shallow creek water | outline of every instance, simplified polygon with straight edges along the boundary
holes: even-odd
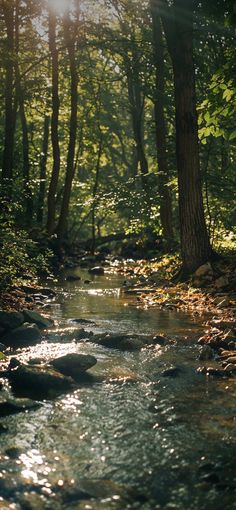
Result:
[[[58,294],[51,304],[50,313],[56,323],[55,329],[83,327],[94,332],[106,331],[132,333],[164,333],[177,341],[162,348],[144,349],[140,352],[123,352],[102,347],[86,341],[74,342],[73,336],[62,342],[52,336],[36,346],[18,353],[23,359],[38,357],[52,358],[70,352],[91,353],[99,362],[90,372],[104,377],[102,382],[83,386],[54,400],[44,401],[38,409],[5,418],[0,421],[8,427],[8,432],[0,436],[1,455],[0,494],[5,502],[0,508],[27,509],[69,509],[88,510],[131,509],[226,510],[236,508],[234,496],[235,480],[235,440],[234,401],[235,391],[234,380],[212,380],[196,374],[195,369],[200,365],[196,343],[201,327],[193,318],[183,313],[138,308],[136,298],[122,293],[122,278],[115,275],[93,276],[89,285],[82,283],[89,275],[80,269],[81,281],[68,282],[64,279],[53,285]],[[161,372],[172,365],[182,367],[179,377],[162,377]],[[94,325],[73,324],[73,318],[92,320]]]

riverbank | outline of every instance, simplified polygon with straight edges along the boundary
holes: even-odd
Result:
[[[236,266],[232,259],[218,262],[213,265],[209,263],[205,264],[198,269],[188,283],[173,283],[173,275],[178,267],[178,259],[174,256],[165,256],[158,259],[135,261],[131,259],[126,260],[121,257],[102,256],[100,254],[93,256],[84,256],[78,259],[74,257],[66,260],[65,265],[69,271],[67,279],[72,280],[77,278],[71,271],[76,267],[87,267],[91,274],[116,273],[124,276],[123,286],[121,290],[122,294],[135,296],[138,308],[155,308],[173,311],[181,311],[196,316],[204,328],[204,333],[198,341],[206,349],[202,349],[202,359],[210,360],[216,357],[222,367],[216,375],[234,374],[236,370],[236,283]],[[49,289],[42,288],[35,281],[13,287],[1,295],[0,309],[10,311],[20,311],[26,308],[31,310],[36,309],[46,312],[47,305],[45,303]]]
[[[213,372],[205,366],[205,372],[218,376],[232,375],[236,373],[236,263],[231,259],[218,262],[213,265],[207,263],[199,267],[188,283],[173,283],[173,275],[176,270],[176,257],[166,257],[148,262],[144,260],[134,265],[131,269],[127,266],[118,270],[123,271],[127,278],[124,283],[124,293],[136,294],[138,305],[146,308],[150,307],[173,310],[180,310],[192,314],[200,319],[204,329],[204,333],[198,340],[199,344],[203,346],[201,359],[206,361],[217,357],[221,365],[222,369]]]

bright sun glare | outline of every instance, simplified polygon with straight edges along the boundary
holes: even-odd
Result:
[[[70,0],[48,0],[48,3],[52,10],[53,10],[59,13],[59,14],[63,14],[67,9],[70,3],[71,3]]]

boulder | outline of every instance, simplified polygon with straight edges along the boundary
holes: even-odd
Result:
[[[45,398],[50,398],[56,395],[73,388],[74,386],[74,381],[69,377],[63,375],[52,368],[43,366],[31,366],[22,364],[15,369],[9,372],[9,380],[10,380],[13,392],[18,396],[36,398],[40,399]]]
[[[212,277],[213,273],[213,270],[211,264],[208,262],[202,265],[195,271],[194,276],[197,276],[195,277],[200,278],[211,275]]]
[[[101,266],[97,266],[93,267],[89,269],[89,273],[96,275],[104,275],[104,268]]]
[[[0,327],[4,330],[14,329],[22,325],[24,321],[24,317],[22,313],[20,312],[12,312],[0,311]]]
[[[39,329],[37,325],[33,324],[26,323],[19,327],[8,332],[1,338],[3,343],[7,346],[16,348],[19,347],[26,347],[30,345],[34,345],[38,343],[41,339],[41,334]]]
[[[40,329],[45,329],[50,327],[53,325],[53,321],[43,316],[37,312],[31,310],[25,309],[24,311],[23,309],[24,320],[29,323],[33,323],[37,325]]]
[[[64,375],[69,376],[76,380],[78,379],[80,375],[93,366],[97,363],[97,359],[93,356],[84,354],[71,353],[52,360],[50,363],[53,367],[55,369]]]
[[[2,398],[0,401],[0,417],[4,417],[9,415],[14,414],[39,407],[40,404],[37,402],[32,401],[34,400],[23,398],[15,398],[11,397],[13,398]]]
[[[104,333],[102,334],[95,334],[90,338],[90,342],[91,341],[108,348],[112,348],[121,350],[134,351],[142,349],[145,345],[153,345],[162,343],[164,337],[157,337],[159,336],[154,337],[149,335],[123,334],[118,334]]]

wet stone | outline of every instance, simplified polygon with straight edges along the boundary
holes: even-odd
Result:
[[[75,353],[71,353],[50,361],[50,365],[51,365],[57,370],[64,375],[69,376],[76,380],[77,380],[82,373],[83,375],[85,371],[92,367],[97,363],[97,359],[93,356],[89,355]]]
[[[22,398],[15,398],[11,397],[13,398],[5,398],[0,400],[0,417],[3,417],[21,412],[38,408],[40,404],[38,402],[34,402],[33,400]]]
[[[64,392],[74,387],[74,381],[69,377],[65,376],[51,368],[43,366],[37,366],[21,365],[10,372],[9,377],[13,392],[18,396],[37,398],[50,398],[56,395]]]
[[[72,318],[72,322],[74,322],[80,324],[86,324],[95,325],[95,322],[89,319],[78,318],[74,318],[73,320]]]
[[[105,333],[101,334],[95,334],[91,337],[90,341],[98,344],[108,348],[117,349],[125,351],[135,351],[140,350],[146,346],[157,345],[155,344],[162,345],[164,342],[164,337],[159,336],[145,335],[125,335],[123,334],[121,335],[109,333]]]
[[[24,317],[22,313],[20,312],[12,312],[0,311],[0,327],[4,330],[11,330],[17,328],[22,325],[24,321]]]
[[[50,327],[53,325],[53,321],[50,319],[49,319],[34,311],[29,310],[25,309],[24,311],[23,309],[24,320],[29,323],[33,323],[37,325],[40,329],[45,329]]]
[[[19,457],[23,452],[20,448],[14,447],[10,447],[5,450],[5,455],[6,455],[10,458],[14,460],[18,459]]]
[[[41,334],[39,329],[37,325],[33,324],[26,323],[21,326],[15,329],[11,330],[7,333],[1,338],[3,342],[6,346],[15,348],[20,347],[24,347],[37,344],[41,339]]]

